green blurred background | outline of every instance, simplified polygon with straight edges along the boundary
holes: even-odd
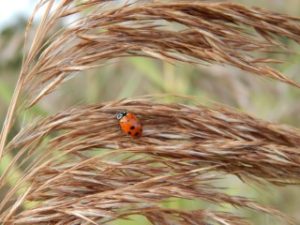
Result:
[[[42,114],[46,115],[51,114],[70,106],[75,105],[95,103],[127,97],[135,97],[140,95],[165,93],[196,96],[204,104],[211,100],[234,107],[260,118],[270,121],[279,122],[300,128],[300,91],[295,88],[282,83],[267,79],[258,77],[231,67],[224,67],[213,65],[207,67],[203,66],[193,66],[184,64],[172,65],[158,61],[142,58],[129,58],[120,60],[112,64],[93,70],[85,72],[85,76],[78,76],[62,85],[59,89],[39,103],[33,110],[17,119],[14,129],[19,130],[25,122]],[[0,119],[2,124],[16,81],[20,67],[24,32],[24,27],[27,19],[17,14],[12,9],[10,18],[5,23],[0,10],[0,29],[1,34],[0,41]],[[241,195],[256,199],[261,203],[273,206],[296,218],[300,225],[300,188],[296,186],[283,187],[265,186],[247,186],[234,177],[228,176],[219,185],[226,187],[227,194]],[[163,205],[170,207],[190,209],[204,208],[226,210],[235,212],[239,215],[250,217],[252,221],[258,224],[282,224],[268,216],[246,211],[242,211],[226,206],[220,207],[200,202],[171,199]],[[267,0],[253,1],[241,0],[236,2],[246,5],[259,6],[272,10],[300,17],[300,0]],[[284,40],[288,47],[299,53],[277,57],[286,61],[283,65],[276,65],[276,68],[293,79],[300,81],[299,73],[300,69],[300,46],[288,40]],[[148,224],[144,218],[134,216],[132,221],[120,221],[113,223],[127,225]],[[8,160],[0,166],[0,173],[8,162]],[[31,7],[27,6],[25,13],[29,13]],[[25,1],[33,6],[35,1]],[[13,178],[11,182],[13,186]]]

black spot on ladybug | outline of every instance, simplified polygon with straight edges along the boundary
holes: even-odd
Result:
[[[135,135],[136,137],[139,136],[139,132],[136,132]]]
[[[129,130],[128,134],[131,135],[131,132]]]
[[[135,129],[135,126],[131,126],[130,129],[133,130]]]

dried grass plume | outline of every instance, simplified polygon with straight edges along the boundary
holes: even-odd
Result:
[[[257,53],[270,52],[284,45],[275,37],[285,37],[300,43],[300,19],[257,8],[249,8],[231,3],[212,3],[196,1],[151,1],[145,3],[138,1],[132,4],[118,4],[113,1],[101,1],[45,0],[40,1],[28,25],[22,70],[4,123],[0,145],[0,160],[13,155],[11,162],[0,177],[0,191],[5,194],[0,203],[0,223],[7,224],[102,224],[132,215],[143,215],[154,225],[183,224],[198,224],[247,225],[246,219],[224,212],[202,209],[192,211],[167,208],[162,203],[173,198],[202,200],[218,205],[225,203],[233,206],[270,214],[290,223],[294,222],[278,211],[243,197],[229,195],[213,183],[225,174],[233,174],[245,181],[268,182],[278,185],[299,184],[300,176],[300,130],[264,121],[226,107],[216,106],[209,107],[198,104],[161,103],[150,98],[117,101],[74,107],[38,120],[33,124],[27,124],[8,141],[7,138],[16,116],[16,112],[32,106],[77,72],[103,65],[113,59],[129,56],[141,56],[154,58],[172,63],[214,63],[233,66],[264,77],[269,77],[299,87],[300,85],[269,66],[275,59],[259,58]],[[127,110],[138,114],[145,127],[143,137],[133,140],[121,133],[114,115],[121,110]],[[35,14],[43,8],[43,17],[35,31],[32,26]],[[12,186],[8,179],[17,174],[16,168],[25,171]],[[67,26],[61,24],[62,19],[74,15],[75,20]]]

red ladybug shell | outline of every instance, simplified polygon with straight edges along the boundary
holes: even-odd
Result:
[[[142,126],[139,120],[133,113],[121,112],[116,115],[116,116],[119,121],[119,124],[123,132],[128,134],[133,138],[137,138],[141,136],[142,134]]]

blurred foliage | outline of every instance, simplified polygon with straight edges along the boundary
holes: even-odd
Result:
[[[41,115],[51,114],[72,105],[96,103],[108,100],[151,94],[167,93],[181,95],[191,95],[196,97],[204,104],[209,101],[214,101],[240,109],[262,119],[284,123],[300,128],[300,91],[295,88],[279,82],[250,76],[237,69],[212,65],[206,66],[198,66],[182,64],[173,65],[155,60],[142,58],[128,58],[119,60],[98,69],[87,71],[84,76],[78,76],[62,85],[57,91],[50,95],[25,114],[18,118],[17,126],[21,127],[24,120],[31,119]],[[5,113],[11,97],[21,64],[25,20],[21,18],[16,25],[1,30],[0,47],[0,113],[1,123],[3,123]],[[285,187],[280,189],[264,185],[257,187],[250,187],[245,185],[236,178],[228,177],[220,186],[231,187],[226,190],[229,194],[243,195],[257,199],[262,203],[271,205],[295,217],[300,221],[300,206],[298,198],[300,191],[295,187]],[[248,5],[258,6],[300,17],[300,0],[271,0],[255,1],[241,0],[236,2]],[[287,41],[287,46],[296,54],[282,55],[278,54],[278,58],[286,61],[282,64],[274,66],[293,79],[300,81],[299,73],[300,69],[300,47],[295,43]],[[216,206],[208,206],[196,201],[186,201],[175,199],[171,199],[163,205],[174,208],[194,209],[199,207],[212,209]],[[245,212],[245,216],[249,217],[259,224],[276,224],[269,216],[259,215],[249,212]],[[111,224],[120,225],[149,224],[144,217],[137,216],[126,220],[122,220]],[[9,183],[13,184],[16,177],[11,177]],[[236,210],[225,206],[222,210]],[[0,168],[0,173],[6,165],[2,164]],[[15,173],[21,176],[22,170]],[[9,157],[4,160],[8,165]]]

